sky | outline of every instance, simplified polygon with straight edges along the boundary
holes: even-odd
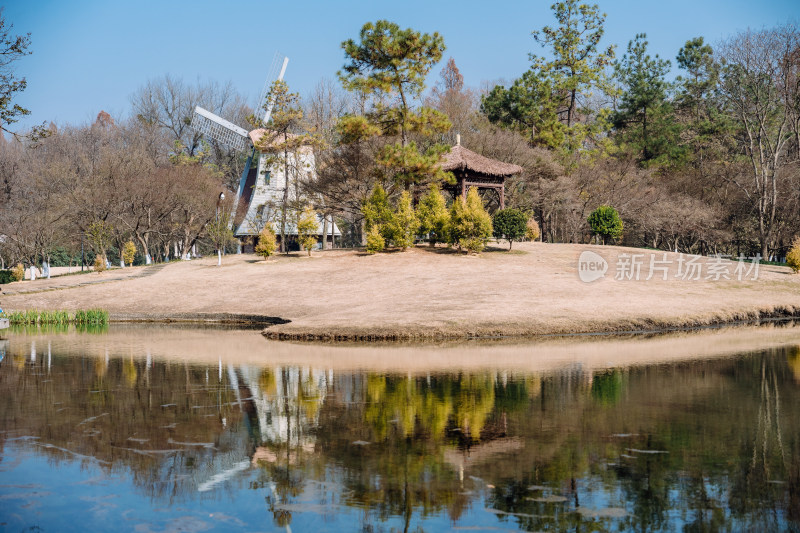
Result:
[[[334,80],[345,59],[340,42],[350,38],[356,39],[363,23],[384,18],[422,32],[440,32],[448,49],[429,77],[429,85],[438,81],[438,73],[448,57],[453,57],[468,86],[479,88],[482,83],[517,79],[529,66],[528,53],[543,53],[530,32],[555,23],[549,0],[389,0],[307,0],[303,1],[243,0],[210,1],[18,0],[2,2],[5,21],[14,25],[12,35],[31,33],[31,54],[16,63],[16,75],[26,77],[29,86],[15,101],[32,112],[18,124],[24,128],[51,121],[57,124],[81,124],[93,121],[101,109],[120,119],[129,113],[131,94],[148,80],[170,74],[190,83],[213,80],[231,83],[255,106],[277,51],[290,58],[285,79],[292,90],[305,95],[323,78]],[[596,0],[607,17],[602,45],[616,44],[618,58],[636,33],[647,33],[650,53],[673,61],[679,49],[690,37],[703,36],[711,45],[739,31],[800,21],[800,0]]]

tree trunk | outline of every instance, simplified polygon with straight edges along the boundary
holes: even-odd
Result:
[[[136,232],[135,236],[137,240],[141,246],[145,256],[146,265],[150,265],[152,263],[152,259],[149,253],[148,240],[148,234],[142,235]]]
[[[366,220],[362,219],[361,224],[361,233],[360,237],[361,242],[361,246],[365,246],[366,244],[366,236],[365,221]]]
[[[286,242],[286,219],[289,188],[289,176],[288,153],[288,149],[284,149],[284,187],[281,210],[281,253],[288,253],[288,248]],[[284,142],[287,142],[289,136],[285,136]]]

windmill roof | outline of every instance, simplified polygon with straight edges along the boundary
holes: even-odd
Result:
[[[266,149],[273,148],[283,142],[283,135],[278,136],[277,132],[275,132],[262,128],[251,130],[248,134],[254,146],[260,146],[261,149]],[[299,137],[297,134],[288,133],[288,139],[294,139]],[[270,142],[266,144],[260,142],[266,135]],[[272,135],[276,136],[272,139],[268,138]]]
[[[494,176],[508,176],[520,173],[524,170],[521,166],[503,162],[488,158],[465,148],[459,144],[452,147],[449,152],[443,156],[440,168],[445,171],[462,170],[470,170],[474,172]]]

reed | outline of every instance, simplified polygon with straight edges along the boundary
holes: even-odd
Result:
[[[12,325],[65,325],[69,324],[88,325],[108,325],[109,317],[108,311],[101,309],[90,309],[88,310],[78,310],[73,314],[64,310],[46,310],[42,311],[36,310],[14,311],[7,312],[0,314],[0,318],[7,318]]]

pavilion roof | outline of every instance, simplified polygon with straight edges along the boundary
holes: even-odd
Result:
[[[520,173],[524,170],[521,166],[490,159],[465,148],[459,144],[451,148],[449,152],[442,157],[441,169],[446,171],[461,170],[470,170],[474,172],[494,176],[508,176]]]

